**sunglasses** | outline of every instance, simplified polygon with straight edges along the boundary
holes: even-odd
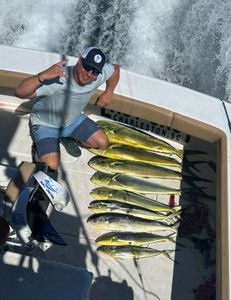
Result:
[[[100,74],[100,71],[94,68],[88,64],[86,63],[82,60],[82,64],[83,68],[87,71],[92,71],[92,75],[97,76]]]

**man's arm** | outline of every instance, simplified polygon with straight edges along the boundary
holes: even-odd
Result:
[[[53,65],[49,68],[41,72],[36,75],[34,75],[23,80],[18,86],[15,91],[15,95],[20,98],[24,99],[26,98],[30,99],[31,98],[36,97],[36,89],[46,80],[52,79],[58,76],[63,76],[63,77],[67,76],[65,75],[63,67],[67,62],[68,61],[64,60]]]
[[[104,107],[110,104],[111,103],[114,91],[119,80],[120,74],[120,70],[119,65],[115,64],[114,64],[114,72],[110,78],[106,81],[106,88],[104,92],[100,95],[97,102],[97,106]]]

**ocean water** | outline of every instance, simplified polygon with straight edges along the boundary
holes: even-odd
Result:
[[[67,0],[63,1],[55,0],[1,0],[0,25],[0,44],[33,49],[65,53],[71,55],[78,56],[84,47],[95,44],[104,49],[110,63],[118,63],[123,68],[141,74],[173,82],[219,98],[231,102],[231,0],[147,0],[143,1],[133,0],[87,0]]]

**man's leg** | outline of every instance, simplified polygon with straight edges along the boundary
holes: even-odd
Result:
[[[33,149],[32,151],[33,155],[33,159],[38,162],[42,162],[47,164],[51,169],[56,170],[58,169],[60,162],[59,136],[59,129],[47,127],[47,126],[28,124],[30,125],[30,129],[31,135],[33,142]]]
[[[60,161],[59,140],[52,138],[44,138],[46,139],[42,139],[36,142],[35,143],[36,157],[38,162],[42,162],[47,164],[52,170],[56,170],[59,168],[60,162]]]
[[[59,166],[60,158],[58,134],[58,129],[52,129],[48,127],[38,125],[30,126],[31,131],[31,135],[33,142],[33,157],[35,161],[45,163],[48,165],[48,171],[45,173],[53,179],[57,181],[58,175],[57,170]],[[46,211],[50,203],[49,199],[40,186],[39,186],[33,195],[33,199],[29,202],[27,207],[28,211],[28,223],[32,231],[32,233],[35,239],[40,242],[44,241],[44,234],[43,227],[47,219]]]
[[[84,147],[89,148],[105,148],[109,145],[109,141],[108,138],[105,133],[102,129],[99,129],[91,135],[86,141],[87,142],[80,142],[82,143]]]
[[[62,130],[61,133],[60,141],[63,145],[69,154],[74,157],[79,157],[81,154],[81,150],[78,146],[86,148],[105,148],[109,145],[109,141],[105,133],[99,125],[95,122],[84,115],[79,116],[73,123]]]
[[[104,131],[97,123],[90,119],[86,117],[84,121],[79,124],[72,132],[70,135],[70,137],[76,140],[81,143],[84,147],[89,148],[105,148],[109,145],[109,141],[107,136]]]

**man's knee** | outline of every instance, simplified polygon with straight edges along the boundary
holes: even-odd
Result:
[[[109,140],[107,136],[103,130],[101,129],[93,134],[86,142],[89,147],[96,148],[106,148],[109,144]]]
[[[60,165],[60,163],[59,162],[55,162],[51,161],[53,162],[48,162],[47,164],[51,169],[55,171],[58,170],[58,169]]]
[[[101,138],[97,141],[98,143],[97,147],[95,148],[107,148],[109,144],[109,140],[107,136],[105,134],[105,136]]]
[[[58,153],[51,153],[46,155],[45,155],[39,158],[40,162],[46,163],[50,168],[50,169],[55,170],[57,170],[59,168],[60,164],[60,157]]]

